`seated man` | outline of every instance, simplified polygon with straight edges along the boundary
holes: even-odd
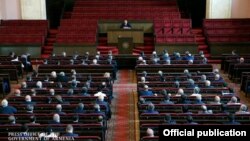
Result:
[[[121,24],[120,28],[127,29],[131,29],[132,27],[130,24],[130,22],[129,24],[127,20],[123,20],[125,21]]]
[[[79,135],[77,133],[76,135],[73,131],[73,126],[70,124],[68,124],[66,128],[66,134],[62,135],[65,136],[75,137]]]

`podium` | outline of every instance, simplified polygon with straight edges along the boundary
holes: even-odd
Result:
[[[118,42],[118,38],[132,37],[131,38],[133,39],[133,43],[138,44],[143,44],[144,42],[144,34],[143,29],[109,29],[107,33],[108,40],[107,38],[108,45],[109,44],[117,44]]]
[[[144,34],[143,29],[109,29],[107,33],[107,37],[108,37],[107,41],[109,45],[118,45],[119,53],[120,54],[132,54],[132,50],[133,50],[135,44],[143,44],[144,42]]]
[[[133,39],[132,37],[119,37],[118,40],[118,44],[119,54],[132,54],[133,48],[134,48]]]

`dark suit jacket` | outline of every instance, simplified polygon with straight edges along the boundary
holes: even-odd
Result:
[[[71,133],[67,133],[62,136],[64,136],[77,137],[79,135],[77,134]]]
[[[129,24],[131,23],[127,23],[127,25],[124,24],[126,23],[122,23],[120,27],[121,28],[131,28],[133,27]]]
[[[142,90],[144,91],[140,91],[140,96],[152,96],[153,94],[153,92],[151,91],[146,91]]]
[[[11,106],[6,106],[8,107],[3,107],[0,109],[0,113],[3,114],[13,114],[17,113],[17,109]]]

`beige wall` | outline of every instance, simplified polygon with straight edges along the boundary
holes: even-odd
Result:
[[[250,0],[232,0],[232,5],[231,16],[232,14],[231,18],[250,18]]]
[[[3,19],[19,19],[21,18],[20,7],[20,0],[0,0],[0,18]]]
[[[209,19],[227,18],[231,18],[231,8],[232,0],[207,0],[206,7],[207,11],[206,9],[206,18]]]
[[[0,19],[46,19],[46,5],[45,1],[47,0],[0,0]]]
[[[22,19],[46,19],[46,9],[45,0],[20,0],[21,2],[21,11]]]

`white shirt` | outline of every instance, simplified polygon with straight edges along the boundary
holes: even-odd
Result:
[[[93,95],[96,97],[97,97],[101,96],[106,97],[106,94],[101,92],[97,92],[97,93]]]

